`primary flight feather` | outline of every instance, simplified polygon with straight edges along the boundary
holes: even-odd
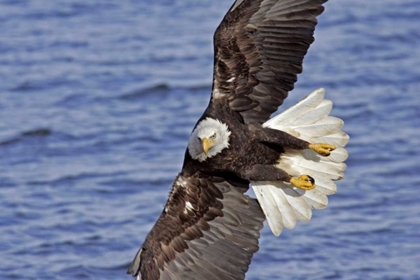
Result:
[[[327,206],[327,196],[336,192],[335,180],[342,179],[348,152],[344,148],[348,141],[348,135],[341,131],[343,123],[340,119],[329,116],[333,102],[324,99],[324,89],[319,89],[280,115],[269,119],[293,88],[302,67],[303,58],[314,39],[313,34],[317,21],[316,17],[324,11],[323,3],[328,0],[237,0],[226,14],[214,35],[214,77],[210,103],[193,130],[188,142],[183,167],[175,180],[168,200],[160,216],[133,260],[128,272],[139,279],[153,280],[158,279],[244,279],[253,255],[258,249],[258,240],[265,219],[276,236],[285,228],[293,228],[297,221],[310,221],[313,209],[321,209]],[[251,185],[258,200],[244,194]]]

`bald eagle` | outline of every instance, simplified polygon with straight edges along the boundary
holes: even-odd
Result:
[[[265,219],[274,235],[278,236],[284,227],[293,228],[297,221],[310,221],[312,208],[319,209],[327,206],[327,196],[336,192],[335,180],[343,178],[347,153],[344,147],[348,141],[348,135],[341,131],[343,123],[340,119],[329,116],[333,102],[324,99],[324,89],[316,90],[304,99],[278,116],[270,118],[293,88],[298,74],[302,72],[302,61],[311,43],[318,16],[323,12],[325,0],[237,0],[228,11],[214,35],[214,76],[211,98],[208,106],[190,135],[182,169],[174,181],[166,206],[135,257],[128,272],[139,279],[244,279],[253,255],[259,248],[258,241]],[[255,193],[256,200],[245,194],[251,185]]]

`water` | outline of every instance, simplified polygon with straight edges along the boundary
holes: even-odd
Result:
[[[34,0],[30,1],[2,0],[0,7],[0,279],[131,279],[125,272],[135,253],[161,211],[175,176],[180,169],[189,133],[208,102],[212,76],[212,33],[232,2],[219,0],[137,1]],[[328,209],[315,212],[311,222],[298,224],[294,230],[285,230],[279,238],[273,237],[266,225],[263,231],[259,250],[253,260],[246,279],[420,279],[419,147],[420,143],[420,3],[415,0],[336,0],[328,2],[317,29],[316,40],[305,60],[305,70],[285,106],[291,105],[314,89],[324,86],[335,105],[333,114],[345,120],[345,129],[350,135],[348,169],[336,195],[331,196]]]

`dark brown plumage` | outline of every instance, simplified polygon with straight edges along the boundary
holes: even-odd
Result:
[[[292,90],[297,79],[297,74],[301,73],[303,59],[310,45],[314,40],[313,34],[317,21],[316,17],[324,11],[322,4],[328,0],[274,0],[256,1],[244,0],[238,6],[234,4],[217,29],[214,36],[215,52],[214,80],[212,102],[216,99],[227,99],[230,107],[242,115],[246,123],[253,122],[263,123],[282,104],[288,93]],[[220,97],[215,96],[215,90],[221,93]],[[226,82],[233,76],[233,82]]]
[[[140,273],[144,279],[243,279],[253,254],[258,250],[258,244],[259,232],[263,226],[264,216],[257,202],[243,194],[248,188],[248,182],[205,175],[197,173],[195,175],[186,177],[179,175],[175,181],[172,190],[165,208],[130,267],[129,272],[136,275]],[[189,201],[193,206],[186,210],[185,201]]]
[[[286,147],[297,149],[306,149],[309,143],[286,134],[261,126],[282,103],[297,80],[297,74],[302,72],[303,58],[314,39],[313,34],[316,23],[316,16],[322,13],[324,0],[237,0],[227,13],[214,35],[214,82],[210,104],[198,122],[210,117],[226,124],[231,132],[229,146],[219,154],[204,161],[193,160],[187,149],[182,170],[176,179],[164,210],[131,264],[128,273],[143,279],[244,279],[253,254],[258,250],[258,239],[265,217],[257,201],[244,194],[248,189],[251,180],[273,179],[287,181],[290,176],[283,171],[260,168],[274,165]]]

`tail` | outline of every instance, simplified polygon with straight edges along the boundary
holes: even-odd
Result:
[[[259,181],[251,182],[254,191],[274,235],[279,236],[284,227],[291,229],[295,227],[296,221],[310,221],[312,214],[312,208],[319,209],[325,208],[328,203],[327,195],[335,194],[336,190],[335,181],[343,178],[346,167],[344,162],[349,155],[344,148],[350,137],[341,130],[343,125],[343,120],[328,115],[332,108],[332,101],[324,99],[325,90],[321,88],[313,92],[304,99],[281,114],[267,121],[263,126],[284,131],[294,136],[312,143],[321,142],[337,146],[328,157],[321,156],[311,150],[297,150],[287,149],[281,156],[277,167],[283,169],[291,175],[296,177],[305,174],[312,176],[315,180],[315,188],[308,191],[295,188],[291,184],[280,181]]]

